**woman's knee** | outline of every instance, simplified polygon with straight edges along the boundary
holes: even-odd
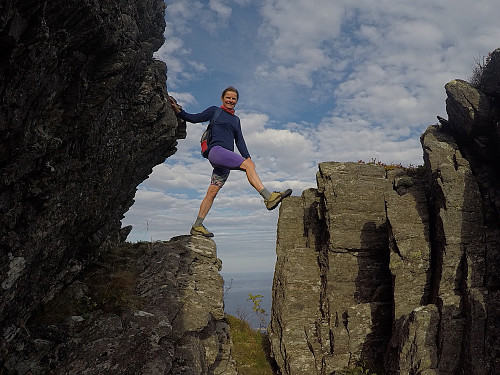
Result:
[[[253,161],[249,158],[248,158],[243,161],[243,162],[240,166],[240,168],[246,171],[248,169],[255,169],[255,165]]]

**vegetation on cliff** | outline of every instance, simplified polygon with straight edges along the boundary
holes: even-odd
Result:
[[[271,375],[275,374],[271,363],[272,361],[269,357],[269,343],[267,335],[252,329],[247,322],[230,315],[225,315],[229,323],[234,347],[232,353],[237,365],[238,370],[241,375]]]

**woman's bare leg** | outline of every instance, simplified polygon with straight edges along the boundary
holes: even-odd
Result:
[[[214,185],[210,185],[205,196],[200,205],[199,214],[198,212],[198,217],[205,218],[211,208],[212,205],[217,194],[221,188],[218,186]]]
[[[264,186],[261,181],[256,171],[254,162],[249,158],[246,158],[240,166],[240,168],[244,170],[246,173],[247,178],[250,184],[259,192],[263,190]]]

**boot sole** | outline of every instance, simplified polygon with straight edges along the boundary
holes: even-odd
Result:
[[[201,232],[196,231],[193,229],[191,229],[190,234],[192,235],[205,237],[209,238],[214,237],[214,235],[213,233],[205,234]]]

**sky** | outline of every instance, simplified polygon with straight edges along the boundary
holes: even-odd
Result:
[[[239,90],[240,98],[236,107],[247,146],[263,183],[269,191],[291,188],[294,196],[300,196],[303,190],[316,187],[318,163],[326,161],[351,162],[376,160],[388,164],[423,165],[420,136],[429,125],[436,124],[436,115],[447,118],[444,85],[454,79],[468,79],[479,60],[500,46],[500,24],[498,20],[498,0],[449,0],[440,2],[433,0],[205,0],[168,0],[166,11],[165,43],[153,56],[167,64],[167,90],[189,113],[197,113],[213,105],[220,105],[221,90],[231,85]],[[176,154],[154,168],[149,178],[138,187],[134,204],[122,220],[122,225],[134,225],[128,241],[155,241],[188,234],[210,182],[211,166],[199,153],[199,139],[207,124],[188,124],[188,138],[179,141]],[[232,171],[203,224],[215,234],[218,256],[223,261],[223,272],[272,272],[275,264],[276,227],[279,210],[267,211],[261,197],[247,182],[244,172]]]

